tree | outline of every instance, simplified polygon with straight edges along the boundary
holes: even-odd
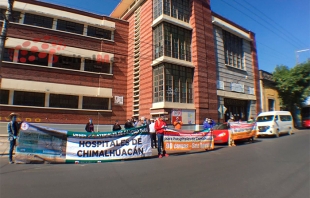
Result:
[[[286,66],[281,65],[276,67],[273,73],[273,78],[276,84],[276,88],[281,99],[284,107],[295,115],[296,107],[301,108],[303,103],[310,94],[310,61],[305,63],[299,64],[294,67],[290,69]]]

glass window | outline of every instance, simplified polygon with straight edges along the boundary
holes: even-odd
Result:
[[[62,30],[63,31],[75,33],[79,34],[83,34],[84,26],[85,25],[73,22],[62,20],[58,19],[57,22],[57,28],[55,29],[60,30]]]
[[[164,55],[167,56],[183,60],[190,61],[191,61],[191,31],[168,23],[162,23],[154,28],[153,33],[155,46],[154,49],[154,59],[155,59]]]
[[[280,115],[280,120],[283,121],[292,121],[292,116],[288,115]]]
[[[88,97],[84,96],[83,99],[83,109],[87,109],[104,110],[109,110],[109,98],[90,97]]]
[[[183,21],[185,22],[189,22],[191,6],[190,5],[190,0],[164,0],[163,5],[164,6],[163,10],[164,14],[172,17]]]
[[[9,90],[1,90],[0,88],[0,104],[9,104]]]
[[[188,68],[176,65],[166,63],[160,65],[153,68],[153,72],[154,102],[160,102],[165,101],[169,102],[188,103],[193,103],[192,88],[193,74],[194,70],[192,68]],[[162,72],[164,68],[164,73]],[[163,77],[165,77],[163,81]],[[165,90],[163,90],[164,86]],[[165,95],[165,97],[162,96]]]
[[[87,32],[87,36],[97,37],[98,38],[102,38],[110,40],[112,39],[112,31],[99,28],[96,27],[88,26]]]
[[[19,53],[18,58],[18,62],[23,63],[32,64],[37,65],[48,66],[48,55],[47,53],[39,52],[35,52],[23,50],[20,50]]]
[[[5,48],[4,51],[3,57],[3,61],[13,62],[11,61],[13,61],[14,53],[14,49]]]
[[[56,55],[54,55],[53,58],[53,65],[51,66],[56,67],[70,69],[76,70],[80,70],[81,62],[81,58],[77,57],[71,57]]]
[[[14,91],[14,95],[13,104],[16,105],[29,106],[33,106],[44,107],[45,99],[45,94],[43,93],[32,92]]]
[[[46,28],[52,28],[53,24],[53,18],[48,17],[44,16],[37,15],[26,13],[25,16],[24,20],[24,24],[32,25]]]
[[[49,106],[51,107],[66,108],[73,108],[77,109],[78,107],[78,102],[79,98],[78,96],[68,95],[54,94],[50,94]]]
[[[84,70],[87,71],[101,73],[111,73],[110,71],[111,65],[110,63],[102,62],[97,61],[89,59],[85,59],[85,63]]]
[[[227,64],[227,65],[241,69],[244,69],[243,58],[243,40],[240,38],[231,33],[224,30],[221,31],[223,31],[224,53],[225,51],[225,64]]]
[[[268,122],[273,120],[274,116],[272,115],[268,116],[261,116],[257,117],[257,120],[255,121],[260,122]]]
[[[154,19],[155,19],[160,16],[162,15],[162,2],[163,4],[162,0],[154,0],[153,3],[153,15]]]
[[[9,21],[14,22],[18,23],[20,19],[20,16],[21,12],[15,11],[13,11],[11,16],[12,16],[11,20]],[[0,20],[4,20],[4,17],[6,13],[6,10],[4,9],[0,9]]]

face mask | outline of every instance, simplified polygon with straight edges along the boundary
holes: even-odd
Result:
[[[89,123],[92,123],[92,120],[89,120]]]

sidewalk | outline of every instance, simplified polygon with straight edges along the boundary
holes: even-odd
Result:
[[[6,136],[0,136],[0,156],[7,155],[8,155],[9,151],[9,144],[8,137]]]

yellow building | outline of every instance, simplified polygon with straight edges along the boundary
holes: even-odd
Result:
[[[260,81],[260,85],[261,103],[262,112],[271,111],[277,111],[281,110],[281,101],[279,97],[278,93],[275,87],[275,83],[273,79],[272,78],[272,74],[262,70],[259,70]]]

